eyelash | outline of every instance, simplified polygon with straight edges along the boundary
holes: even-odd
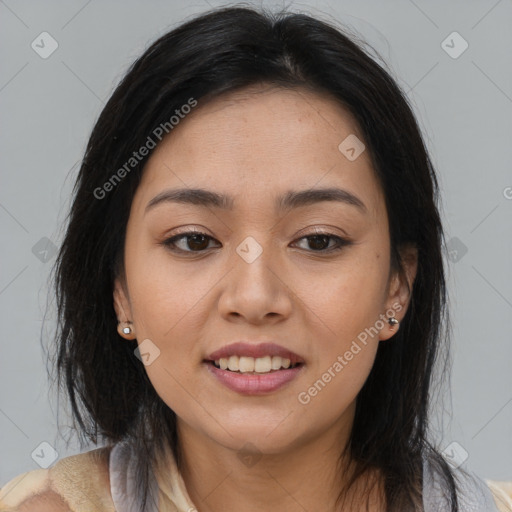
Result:
[[[310,238],[321,237],[323,236],[335,240],[337,245],[328,249],[316,250],[311,250],[307,252],[330,254],[339,251],[353,242],[333,234],[327,232],[315,231],[296,240],[301,240]],[[176,248],[175,244],[178,240],[196,235],[203,236],[211,240],[215,239],[200,231],[189,231],[187,232],[181,233],[163,241],[162,244],[172,252],[185,253],[191,254],[195,253],[199,254],[207,251],[207,249],[199,251],[193,251],[180,249]]]

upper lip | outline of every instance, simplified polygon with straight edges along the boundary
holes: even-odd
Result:
[[[304,359],[291,350],[277,344],[269,342],[257,344],[239,341],[225,346],[215,351],[208,355],[207,360],[214,361],[223,358],[228,358],[233,355],[257,358],[267,356],[279,356],[286,359],[290,359],[291,364],[304,363]]]

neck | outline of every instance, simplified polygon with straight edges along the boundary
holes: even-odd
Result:
[[[306,442],[297,443],[278,453],[263,454],[255,446],[258,442],[246,444],[243,450],[234,450],[221,445],[183,424],[179,424],[179,435],[182,460],[180,471],[188,493],[198,512],[233,512],[242,510],[249,512],[278,509],[294,512],[313,510],[335,511],[337,498],[342,487],[348,480],[350,464],[340,461],[340,456],[347,442],[350,430],[336,425],[327,431]],[[347,503],[353,512],[366,510],[366,495],[361,487],[368,479],[363,479],[355,483],[347,495]],[[384,510],[382,497],[377,485],[370,495],[370,512]]]

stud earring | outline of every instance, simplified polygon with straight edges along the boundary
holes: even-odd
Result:
[[[397,318],[392,317],[388,319],[388,322],[391,327],[396,326],[394,325],[399,325],[399,321],[395,319]]]
[[[130,324],[132,324],[132,322],[118,322],[118,332],[121,336],[125,335],[126,336],[131,336],[133,333],[133,329]]]

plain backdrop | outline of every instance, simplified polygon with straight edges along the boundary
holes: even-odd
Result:
[[[436,406],[436,417],[442,421],[437,442],[467,467],[486,479],[512,480],[512,170],[512,2],[508,1],[333,0],[313,2],[262,3],[267,7],[286,5],[290,10],[306,12],[343,25],[375,47],[412,103],[440,180],[443,219],[448,241],[447,258],[453,338],[453,363],[450,396],[445,393],[442,405]],[[54,392],[50,393],[40,339],[48,292],[46,282],[61,238],[73,183],[91,130],[103,106],[128,67],[153,40],[193,15],[222,4],[213,1],[129,0],[81,0],[51,1],[1,0],[0,5],[0,110],[2,130],[0,144],[1,179],[0,198],[1,258],[0,277],[1,348],[0,359],[0,485],[20,473],[40,467],[36,454],[50,451],[47,442],[63,457],[81,451],[77,442],[66,445],[58,430]],[[70,418],[62,411],[59,416],[61,433],[68,435]],[[49,311],[44,331],[51,333],[55,315]],[[52,44],[58,48],[44,59],[40,54],[52,50]]]

